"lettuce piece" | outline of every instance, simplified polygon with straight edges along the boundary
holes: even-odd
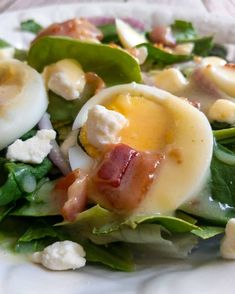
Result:
[[[134,270],[133,256],[128,246],[122,243],[111,244],[104,246],[99,246],[88,241],[82,243],[86,253],[86,258],[88,262],[97,263],[105,265],[115,270],[125,271],[126,272],[130,272]]]
[[[210,54],[211,50],[213,47],[213,37],[209,36],[198,39],[196,39],[192,42],[194,42],[194,46],[193,53],[196,55],[204,56],[208,56]]]
[[[22,31],[25,31],[30,32],[36,34],[40,31],[41,31],[43,27],[32,19],[28,19],[30,20],[23,21],[20,23],[20,27]]]
[[[94,72],[102,78],[108,86],[132,82],[141,82],[141,72],[137,61],[129,54],[122,50],[105,45],[102,44],[88,43],[73,39],[64,37],[43,37],[34,42],[29,50],[28,59],[29,65],[41,72],[45,66],[65,58],[71,58],[77,60],[82,66],[85,72]]]

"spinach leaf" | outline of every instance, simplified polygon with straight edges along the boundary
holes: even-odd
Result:
[[[102,42],[105,43],[111,43],[109,42],[119,43],[119,40],[116,29],[116,25],[112,23],[113,24],[108,24],[102,25],[98,27],[102,32],[103,33],[103,37]]]
[[[198,39],[196,39],[192,42],[194,42],[194,46],[193,53],[196,55],[204,56],[208,56],[213,46],[213,37],[209,36],[210,37],[205,37]]]
[[[3,160],[0,162],[4,162],[0,168],[1,173],[5,176],[5,181],[0,188],[0,206],[5,205],[22,197],[28,192],[25,184],[29,178],[36,181],[39,180],[47,174],[52,167],[52,163],[46,158],[42,163],[38,165],[32,166],[26,164],[20,163],[6,162],[8,161]]]
[[[57,194],[54,190],[56,181],[50,181],[47,179],[42,179],[38,184],[37,189],[31,193],[26,195],[27,202],[20,206],[18,205],[16,209],[10,215],[21,216],[31,216],[35,217],[55,215],[59,215],[61,206],[62,196],[61,198],[58,191]]]
[[[12,47],[12,45],[5,41],[6,40],[0,39],[0,49],[10,47]]]
[[[210,53],[213,46],[213,37],[209,36],[204,37],[200,38],[199,37],[191,22],[189,22],[181,20],[176,20],[174,24],[171,25],[171,28],[177,43],[193,42],[194,46],[193,53],[196,55],[204,56],[208,56]]]
[[[197,34],[191,22],[189,22],[182,20],[176,20],[171,26],[172,31],[177,42],[181,43],[182,42],[186,42],[191,41],[191,40],[196,38],[197,36]]]
[[[44,37],[34,42],[29,51],[28,60],[29,65],[39,71],[43,70],[44,66],[65,58],[71,58],[77,60],[82,66],[85,72],[94,72],[102,78],[108,86],[125,83],[134,82],[141,82],[141,72],[138,63],[134,58],[124,51],[116,48],[111,48],[110,46],[102,44],[88,43],[73,39],[64,37]]]
[[[25,31],[30,32],[36,34],[40,31],[41,31],[43,27],[32,19],[31,19],[21,22],[20,27],[22,31]]]
[[[176,63],[187,61],[192,59],[194,57],[191,55],[178,55],[172,54],[153,46],[152,44],[148,43],[144,43],[137,46],[138,47],[142,47],[142,46],[146,47],[148,52],[148,56],[146,62],[152,62],[156,65],[160,66],[164,66]]]
[[[226,48],[223,45],[219,44],[214,44],[209,53],[210,56],[217,56],[222,58],[226,60],[227,56],[228,53]]]
[[[221,161],[214,156],[212,161],[211,164],[211,175],[212,179],[211,184],[212,197],[216,200],[226,204],[230,206],[231,207],[235,207],[235,165],[233,166],[227,164]]]

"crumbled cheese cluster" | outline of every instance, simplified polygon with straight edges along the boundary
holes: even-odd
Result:
[[[47,247],[42,251],[33,253],[30,258],[33,262],[42,264],[45,267],[51,270],[58,270],[56,271],[63,270],[76,269],[85,266],[86,261],[85,256],[85,252],[82,246],[77,243],[68,240],[66,241],[62,241],[56,242],[51,245]]]
[[[87,133],[87,138],[90,143],[95,147],[102,150],[107,144],[114,144],[119,142],[119,138],[118,134],[122,128],[128,124],[128,120],[121,114],[115,111],[109,110],[100,105],[96,105],[90,109],[88,114],[88,118],[86,123]]]
[[[9,146],[7,152],[6,156],[8,160],[15,161],[20,161],[25,163],[40,164],[49,153],[52,147],[50,143],[50,142],[56,138],[56,133],[54,130],[50,130],[42,129],[44,130],[39,130],[35,136],[25,141],[20,140],[22,139],[17,139],[14,143]]]

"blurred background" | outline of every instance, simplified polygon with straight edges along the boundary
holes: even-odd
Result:
[[[206,11],[227,14],[235,17],[235,0],[141,0],[118,0],[114,1],[104,0],[103,1],[97,0],[96,1],[90,0],[49,0],[51,1],[45,0],[0,0],[0,12],[7,12],[22,9],[37,7],[50,4],[50,5],[55,4],[65,4],[69,3],[94,2],[135,2],[158,3],[162,5],[166,4],[170,6],[185,7],[190,8],[194,11]]]

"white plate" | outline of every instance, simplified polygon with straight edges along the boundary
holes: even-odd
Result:
[[[5,294],[84,294],[97,293],[148,294],[182,294],[186,293],[195,294],[208,294],[235,293],[234,282],[235,262],[222,261],[218,256],[218,244],[205,243],[200,250],[196,252],[187,260],[170,260],[156,259],[139,266],[134,273],[127,273],[117,272],[97,266],[88,266],[80,270],[67,272],[54,272],[48,271],[21,258],[5,252],[0,252],[0,293]],[[33,18],[44,26],[56,21],[60,21],[77,16],[97,16],[101,15],[122,17],[131,16],[144,21],[149,28],[153,24],[160,23],[164,24],[169,23],[175,18],[181,18],[193,21],[199,31],[205,34],[215,34],[216,40],[229,43],[235,43],[235,20],[231,17],[218,15],[191,11],[190,9],[175,9],[164,6],[136,3],[101,3],[54,6],[22,11],[1,15],[0,20],[0,37],[20,48],[26,47],[34,35],[27,33],[19,32],[19,23],[23,20]]]

